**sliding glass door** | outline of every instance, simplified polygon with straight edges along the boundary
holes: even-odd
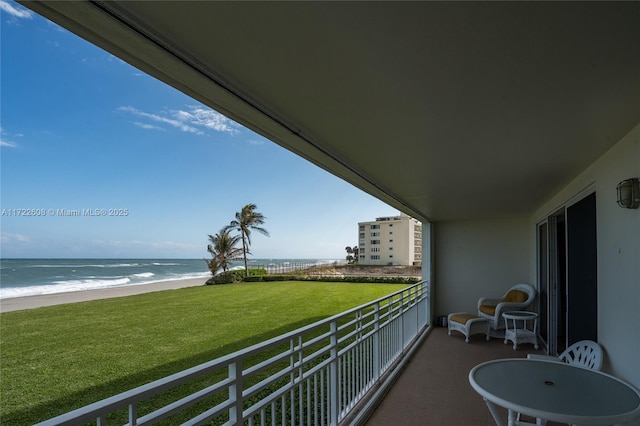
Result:
[[[537,284],[539,295],[539,338],[550,354],[559,354],[569,345],[577,341],[585,339],[597,341],[597,280],[596,203],[595,192],[560,209],[549,216],[537,225]]]

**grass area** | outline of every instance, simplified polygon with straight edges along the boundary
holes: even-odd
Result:
[[[306,282],[274,282],[195,287],[117,298],[4,313],[0,314],[0,424],[5,426],[32,424],[213,359],[370,301],[401,289],[407,285]]]

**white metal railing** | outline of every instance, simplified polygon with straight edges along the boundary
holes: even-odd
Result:
[[[338,425],[402,356],[406,348],[422,331],[428,323],[428,284],[423,281],[388,296],[258,344],[48,420],[38,425],[75,425],[92,421],[101,426],[107,423],[137,425],[151,424],[165,420],[166,424],[285,425]]]

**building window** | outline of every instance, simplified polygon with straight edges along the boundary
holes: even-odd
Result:
[[[389,224],[390,227],[394,226],[392,225],[394,224]]]
[[[375,245],[376,245],[380,244],[380,240],[370,240],[370,244]]]
[[[371,232],[371,237],[376,237],[380,236],[380,232]]]
[[[393,258],[393,255],[389,255],[389,258]]]
[[[371,255],[370,258],[372,260],[380,260],[380,256],[378,255]]]
[[[393,249],[393,247],[389,247],[389,250],[392,251]]]
[[[389,235],[392,235],[394,233],[391,231],[390,230]]]
[[[365,226],[364,225],[360,225],[359,227],[359,231],[363,231],[365,230]]]
[[[389,242],[392,243],[393,241],[393,239],[390,239]]]
[[[371,229],[380,229],[380,225],[378,224],[373,224],[372,226],[371,224]]]
[[[380,248],[378,247],[374,247],[369,250],[372,252],[379,252],[380,250]]]

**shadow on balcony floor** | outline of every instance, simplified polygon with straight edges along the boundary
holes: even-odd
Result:
[[[513,350],[512,343],[505,344],[499,339],[492,339],[488,343],[483,335],[472,335],[469,343],[465,343],[463,334],[454,332],[448,337],[446,328],[435,327],[400,376],[397,381],[366,423],[367,426],[386,426],[391,425],[414,426],[458,426],[462,425],[483,426],[496,425],[481,397],[473,390],[468,380],[469,371],[475,366],[483,362],[495,359],[506,358],[526,357],[528,353],[543,353],[535,350],[531,344],[519,345],[517,350]],[[507,410],[502,410],[505,423],[507,418]],[[549,422],[548,426],[559,425],[559,423]]]

